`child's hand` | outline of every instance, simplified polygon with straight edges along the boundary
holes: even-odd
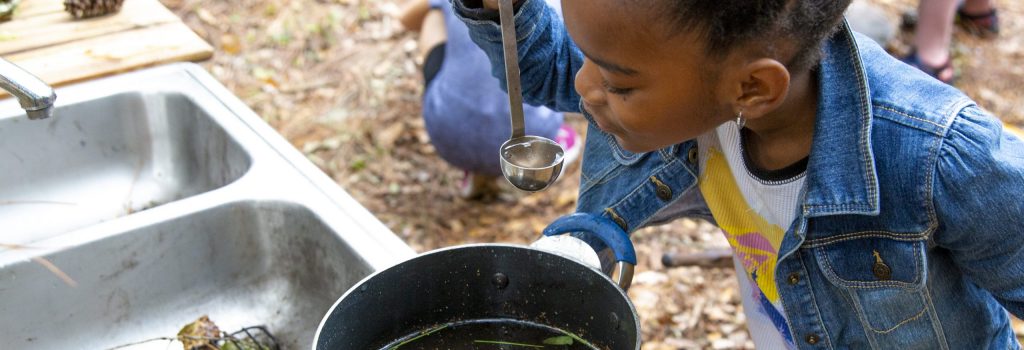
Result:
[[[568,235],[560,235],[558,236],[544,236],[531,244],[530,247],[539,249],[569,258],[599,270],[601,269],[601,262],[599,256],[590,245],[579,239]]]

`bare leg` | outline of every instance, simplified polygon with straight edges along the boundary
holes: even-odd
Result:
[[[430,9],[426,14],[422,22],[419,39],[419,54],[421,58],[425,57],[431,49],[447,40],[447,33],[444,20],[444,15],[441,10],[434,9]]]
[[[957,0],[920,0],[919,5],[919,20],[914,41],[914,45],[921,63],[933,67],[939,67],[948,62],[953,26],[953,22],[957,6]],[[939,78],[943,80],[951,79],[953,73],[951,69],[939,73]]]
[[[963,11],[968,14],[981,14],[989,12],[994,6],[994,0],[965,0],[963,6]]]
[[[415,31],[419,31],[421,28],[425,17],[430,8],[428,0],[410,0],[404,4],[400,13],[399,21],[406,30]]]
[[[420,33],[418,43],[419,50],[418,57],[422,59],[428,54],[431,49],[447,40],[447,33],[444,21],[444,14],[439,10],[430,8],[428,0],[412,0],[405,3],[400,15],[399,20],[406,30],[415,31]]]

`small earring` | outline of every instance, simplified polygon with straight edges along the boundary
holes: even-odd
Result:
[[[743,116],[743,112],[741,110],[737,115],[736,119],[735,120],[738,129],[742,130],[745,126],[746,120]]]

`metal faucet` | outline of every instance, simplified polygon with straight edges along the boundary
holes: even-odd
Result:
[[[21,106],[26,112],[29,119],[44,119],[52,116],[53,112],[53,105],[56,98],[54,91],[51,87],[35,76],[5,59],[0,58],[0,87],[10,93],[17,98]]]

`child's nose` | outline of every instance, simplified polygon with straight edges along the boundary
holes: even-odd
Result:
[[[602,85],[600,73],[594,63],[585,58],[582,66],[576,75],[575,82],[575,88],[585,103],[592,106],[602,106],[606,104],[606,94]]]

